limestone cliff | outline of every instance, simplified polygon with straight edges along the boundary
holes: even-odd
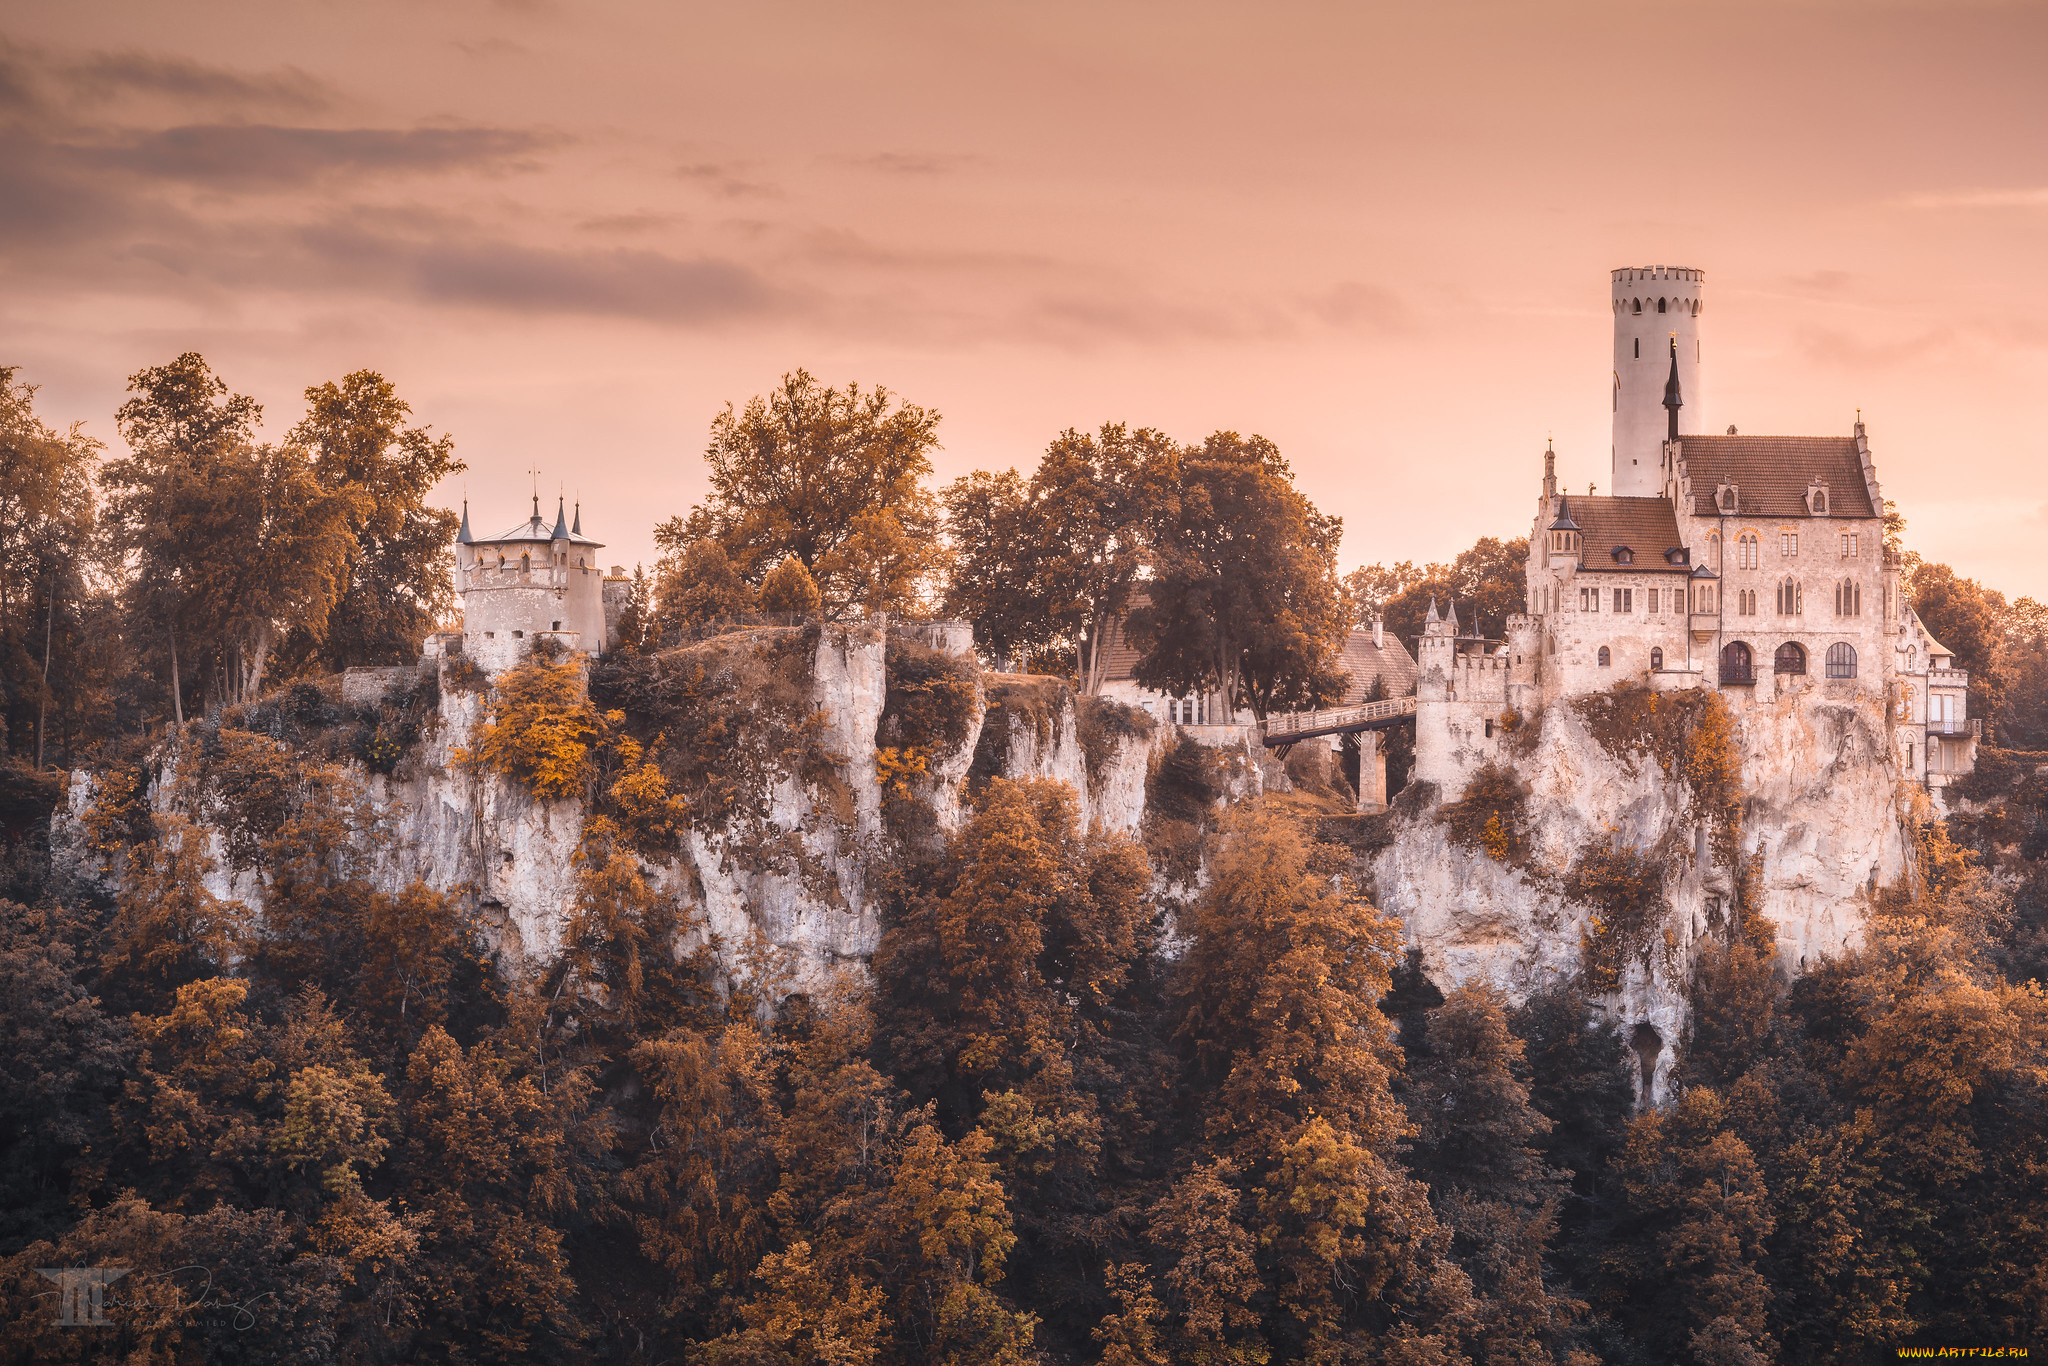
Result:
[[[839,960],[866,958],[880,939],[874,872],[902,854],[901,840],[939,839],[963,820],[972,786],[992,776],[1057,779],[1074,787],[1084,823],[1135,833],[1144,814],[1148,767],[1166,732],[1114,708],[1110,725],[1056,680],[980,674],[966,655],[939,662],[970,681],[966,703],[947,734],[924,746],[923,769],[884,783],[877,754],[904,739],[892,710],[913,666],[930,667],[934,652],[870,627],[748,632],[660,657],[627,690],[625,705],[645,704],[644,730],[673,742],[678,730],[710,731],[699,764],[714,773],[722,804],[715,819],[692,820],[675,855],[652,862],[650,881],[700,911],[704,925],[731,947],[756,939],[787,952],[799,986]],[[461,687],[449,661],[427,661],[435,704],[418,741],[388,777],[352,763],[376,837],[364,842],[379,889],[394,893],[413,881],[472,896],[508,963],[538,964],[556,955],[575,900],[586,812],[581,800],[538,801],[512,780],[457,762],[486,713],[479,679]],[[52,825],[58,873],[113,892],[119,871],[102,873],[87,847],[87,819],[98,789],[94,777],[77,773]],[[258,873],[229,856],[226,835],[193,810],[215,863],[208,890],[260,910],[265,889]],[[160,752],[153,761],[149,801],[162,810],[178,803],[178,755]],[[778,675],[761,671],[759,655],[805,651]]]
[[[1401,917],[1430,977],[1442,988],[1485,977],[1517,996],[1586,965],[1588,949],[1606,949],[1615,966],[1607,1006],[1618,1020],[1637,1029],[1652,1094],[1661,1097],[1688,1014],[1686,982],[1696,940],[1724,930],[1736,896],[1747,895],[1775,929],[1782,965],[1789,972],[1857,943],[1870,890],[1901,878],[1909,851],[1900,809],[1901,777],[1893,765],[1883,717],[1870,706],[1788,697],[1757,703],[1731,689],[1727,700],[1733,807],[1709,800],[1688,765],[1707,693],[1594,697],[1551,705],[1514,738],[1507,767],[1524,788],[1496,843],[1459,839],[1454,801],[1463,794],[1412,790],[1396,803],[1388,839],[1367,864],[1379,904]],[[1573,877],[1591,851],[1636,857],[1655,872],[1647,923],[1630,927],[1626,943],[1602,943],[1615,932]]]

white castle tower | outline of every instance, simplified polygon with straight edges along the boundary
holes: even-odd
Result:
[[[580,502],[572,524],[561,500],[552,530],[543,519],[536,492],[530,517],[496,537],[476,538],[471,533],[466,499],[456,547],[456,584],[465,612],[463,652],[492,675],[521,661],[539,638],[550,638],[566,648],[599,656],[608,645],[607,618],[603,597],[605,577],[596,557],[603,544],[581,534]]]
[[[1614,331],[1612,483],[1609,492],[1616,496],[1654,497],[1663,494],[1662,450],[1670,418],[1664,403],[1675,338],[1678,379],[1682,398],[1681,429],[1694,434],[1708,432],[1702,401],[1702,362],[1699,332],[1703,270],[1658,266],[1612,270],[1611,283]]]

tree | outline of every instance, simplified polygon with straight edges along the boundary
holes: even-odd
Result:
[[[821,607],[821,597],[817,586],[802,564],[792,555],[784,558],[763,580],[759,597],[759,606],[762,611],[790,621],[815,615]]]
[[[295,450],[258,446],[252,437],[262,410],[249,397],[231,394],[197,353],[185,353],[170,364],[137,372],[117,419],[131,455],[103,466],[109,546],[128,564],[127,605],[136,623],[160,624],[168,660],[174,717],[182,724],[184,680],[189,665],[199,664],[215,699],[240,701],[260,692],[273,646],[288,631],[323,637],[355,545],[351,527],[363,496],[351,488],[328,488],[315,476],[309,456]]]
[[[426,499],[441,481],[467,468],[453,453],[453,438],[403,424],[412,412],[389,381],[374,371],[362,370],[306,390],[309,412],[291,431],[287,444],[309,456],[312,476],[325,488],[359,493],[349,527],[354,542],[341,573],[342,583],[324,639],[301,633],[293,642],[296,653],[317,656],[328,672],[363,664],[409,663],[418,657],[423,639],[452,606],[452,543],[459,519],[449,510],[428,506]]]
[[[999,656],[1064,641],[1074,649],[1081,691],[1099,693],[1107,661],[1104,645],[1112,623],[1124,613],[1150,560],[1144,536],[1151,515],[1174,480],[1180,453],[1173,442],[1159,431],[1105,423],[1097,434],[1068,429],[1052,442],[1027,485],[1013,470],[997,476],[977,472],[950,485],[943,496],[958,557],[948,589],[949,610],[977,622],[977,639]]]
[[[888,390],[824,387],[800,368],[767,397],[755,397],[738,413],[730,406],[714,421],[706,454],[712,491],[706,502],[657,529],[657,541],[671,550],[705,538],[717,541],[741,578],[755,585],[786,556],[794,556],[815,581],[829,620],[860,611],[904,610],[917,602],[923,578],[939,564],[936,506],[920,481],[930,474],[939,414],[904,402],[892,407]]]
[[[1195,913],[1179,1033],[1201,1101],[1209,1151],[1232,1160],[1255,1199],[1251,1230],[1261,1249],[1260,1269],[1283,1313],[1270,1317],[1303,1352],[1332,1352],[1364,1335],[1391,1335],[1410,1352],[1447,1354],[1472,1320],[1469,1281],[1445,1260],[1447,1237],[1431,1214],[1426,1189],[1402,1173],[1395,1154],[1408,1122],[1390,1084],[1401,1063],[1389,1020],[1376,1006],[1389,990],[1398,926],[1333,883],[1300,833],[1270,814],[1247,817],[1226,842]]]
[[[1155,574],[1146,587],[1150,603],[1132,612],[1125,629],[1142,652],[1133,674],[1142,685],[1175,695],[1221,688],[1233,707],[1247,707],[1263,719],[1273,708],[1312,705],[1341,695],[1346,682],[1334,663],[1348,628],[1334,570],[1341,521],[1318,512],[1293,486],[1291,472],[1271,441],[1221,431],[1182,456],[1175,492],[1152,511],[1148,533]]]
[[[32,736],[36,767],[42,767],[50,711],[83,683],[77,628],[81,603],[96,589],[95,503],[92,470],[101,447],[75,424],[61,435],[44,424],[33,409],[34,386],[16,382],[14,368],[0,366],[0,678],[5,682],[9,747],[23,750]]]
[[[1057,625],[1038,562],[1044,550],[1027,482],[1013,468],[996,474],[976,470],[947,486],[940,496],[955,554],[945,589],[944,609],[948,615],[972,622],[976,646],[993,660],[1007,662],[1056,644]]]
[[[676,529],[675,519],[656,530],[656,541],[663,546],[663,555],[658,563],[652,593],[654,608],[647,632],[654,644],[667,645],[688,639],[708,626],[748,620],[759,604],[754,588],[740,577],[719,541],[698,538],[681,544],[662,539]]]
[[[1553,1291],[1544,1269],[1569,1174],[1547,1166],[1538,1149],[1553,1127],[1533,1106],[1525,1080],[1525,1045],[1509,1030],[1505,996],[1483,979],[1457,987],[1428,1017],[1428,1026],[1411,1049],[1404,1096],[1416,1130],[1408,1166],[1428,1187],[1437,1216],[1454,1234],[1453,1251],[1482,1296],[1473,1333],[1481,1361],[1551,1360],[1553,1349],[1567,1344],[1584,1304]]]
[[[1456,556],[1450,564],[1430,563],[1418,569],[1412,562],[1364,566],[1348,575],[1345,581],[1363,622],[1377,609],[1388,633],[1411,645],[1421,633],[1430,601],[1435,600],[1441,613],[1456,605],[1462,629],[1494,639],[1504,636],[1506,617],[1525,610],[1527,599],[1526,581],[1527,537],[1503,541],[1488,536]]]
[[[1959,574],[1943,563],[1924,562],[1917,565],[1903,585],[1908,598],[1929,633],[1954,653],[1957,667],[1971,671],[1971,710],[1988,720],[1990,730],[1996,733],[2004,712],[2005,692],[2002,650],[2006,605],[2003,595]]]

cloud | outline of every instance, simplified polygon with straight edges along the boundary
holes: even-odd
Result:
[[[1364,333],[1392,334],[1412,331],[1413,319],[1405,303],[1394,293],[1382,287],[1354,281],[1344,281],[1303,301],[1308,313],[1331,327]]]
[[[1905,196],[1895,202],[1904,207],[1919,209],[2021,208],[2048,208],[2048,187],[2024,187],[1920,194]]]
[[[676,168],[676,175],[704,185],[718,195],[729,198],[757,196],[765,197],[780,196],[781,190],[772,183],[750,179],[743,173],[748,169],[744,164],[708,162],[682,165]]]
[[[301,230],[301,243],[330,273],[350,282],[379,282],[386,288],[424,300],[469,305],[516,313],[565,313],[626,317],[671,324],[698,325],[776,311],[783,305],[780,293],[744,264],[710,257],[682,258],[645,250],[568,251],[530,246],[453,231],[422,239],[366,232],[348,225],[332,224]]]
[[[980,157],[964,154],[880,152],[872,155],[845,159],[853,165],[887,174],[917,176],[935,176],[953,173],[980,161]]]
[[[503,168],[516,165],[556,141],[533,131],[499,128],[332,129],[270,125],[192,125],[155,131],[124,133],[102,143],[69,143],[70,150],[86,163],[157,178],[223,187],[298,185],[335,171],[367,173],[421,173],[463,168]]]
[[[105,99],[131,93],[163,97],[184,103],[312,111],[330,106],[336,97],[329,86],[295,66],[251,75],[182,58],[129,50],[95,53],[63,70],[63,79],[76,92],[89,98]]]

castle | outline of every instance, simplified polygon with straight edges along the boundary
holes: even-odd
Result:
[[[1431,613],[1417,648],[1416,776],[1455,794],[1474,771],[1498,755],[1509,718],[1635,679],[1656,690],[1714,687],[1736,709],[1859,700],[1888,718],[1899,773],[1934,793],[1973,767],[1979,723],[1967,719],[1968,678],[1901,595],[1898,558],[1885,544],[1885,506],[1861,414],[1847,437],[1716,435],[1681,435],[1681,423],[1702,428],[1702,271],[1661,267],[1611,272],[1614,331],[1612,495],[1575,497],[1558,487],[1555,448],[1546,450],[1526,564],[1526,611],[1509,617],[1503,642],[1460,635],[1456,616]]]
[[[610,645],[630,583],[616,565],[608,577],[600,571],[597,553],[604,545],[582,534],[579,502],[572,522],[561,499],[552,529],[543,521],[536,492],[530,517],[495,537],[477,538],[472,534],[466,499],[456,546],[456,588],[464,609],[460,651],[490,674],[512,666],[543,639],[597,657]],[[443,653],[452,641],[439,637]]]

